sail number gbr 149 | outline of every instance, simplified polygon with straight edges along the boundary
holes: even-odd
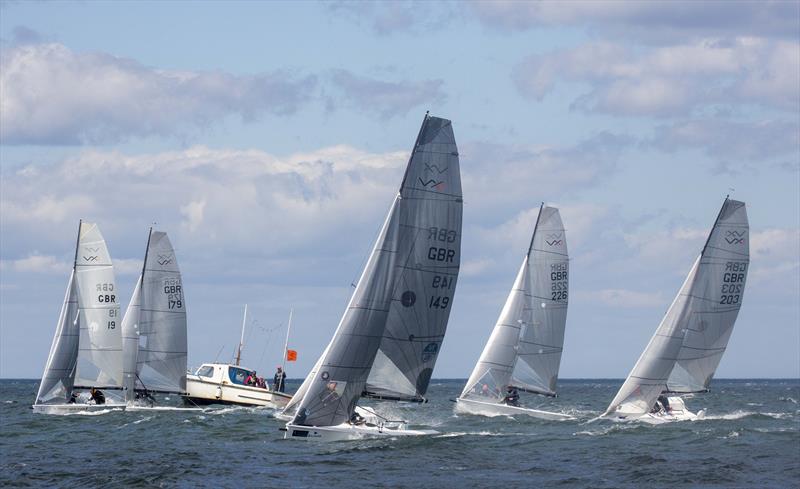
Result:
[[[453,263],[456,251],[438,243],[428,248],[427,257],[429,260],[446,263]],[[430,227],[428,230],[428,240],[443,243],[455,243],[457,236],[457,231],[436,227]],[[442,292],[452,290],[454,278],[444,275],[434,275],[431,286],[432,288],[441,290]],[[450,303],[451,299],[448,295],[438,295],[434,294],[429,297],[428,307],[436,309],[446,309]]]

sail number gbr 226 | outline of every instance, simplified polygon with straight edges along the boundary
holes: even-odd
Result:
[[[455,243],[457,235],[456,230],[451,230],[444,228],[432,227],[428,229],[428,240],[438,242],[433,246],[429,246],[427,254],[427,258],[432,261],[441,262],[445,264],[454,263],[456,251],[446,246],[447,243]],[[431,286],[433,289],[438,289],[443,292],[452,290],[454,279],[446,275],[434,275]],[[450,303],[451,299],[448,295],[430,295],[428,307],[436,309],[446,309]]]

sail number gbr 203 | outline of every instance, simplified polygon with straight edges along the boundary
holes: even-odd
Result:
[[[435,241],[434,245],[429,247],[427,253],[428,260],[445,264],[454,263],[456,251],[447,246],[448,243],[455,243],[457,236],[457,231],[436,227],[430,227],[428,230],[428,241]],[[454,278],[446,275],[433,275],[431,286],[434,289],[438,289],[443,294],[432,294],[429,298],[428,307],[434,309],[445,309],[449,306],[451,299],[449,295],[442,295],[452,291]]]
[[[745,280],[748,263],[746,262],[730,261],[726,263],[723,275],[723,282],[721,286],[721,292],[720,305],[737,305],[740,303],[742,291],[744,287]]]

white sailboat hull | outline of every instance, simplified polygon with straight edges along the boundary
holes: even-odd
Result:
[[[347,423],[334,426],[319,427],[295,425],[287,423],[284,437],[286,439],[325,441],[342,441],[393,437],[422,436],[438,434],[433,430],[409,430],[402,425],[397,428],[389,428],[371,425],[354,425]]]
[[[542,419],[563,421],[568,420],[574,420],[574,417],[566,414],[545,411],[516,406],[512,406],[500,403],[495,403],[479,401],[469,399],[457,398],[455,410],[459,413],[486,416],[492,417],[497,416],[511,416],[524,415]]]
[[[97,412],[107,410],[126,410],[126,404],[107,403],[105,404],[64,403],[62,404],[36,404],[32,405],[33,412],[39,414],[61,415],[74,414],[88,412]]]
[[[220,382],[212,380],[201,380],[197,375],[187,375],[187,393],[183,396],[187,403],[197,405],[220,404],[228,404],[257,407],[283,408],[291,398],[291,395],[267,389],[257,387]]]
[[[648,413],[637,417],[636,415],[630,416],[619,414],[612,415],[614,420],[621,421],[637,421],[649,424],[661,424],[679,421],[692,421],[704,419],[705,415],[705,410],[701,410],[696,413],[689,411],[686,407],[684,401],[681,397],[669,397],[670,410],[666,412]]]

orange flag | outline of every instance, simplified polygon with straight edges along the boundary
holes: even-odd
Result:
[[[287,349],[286,356],[286,360],[292,362],[297,360],[297,351],[289,349]]]

